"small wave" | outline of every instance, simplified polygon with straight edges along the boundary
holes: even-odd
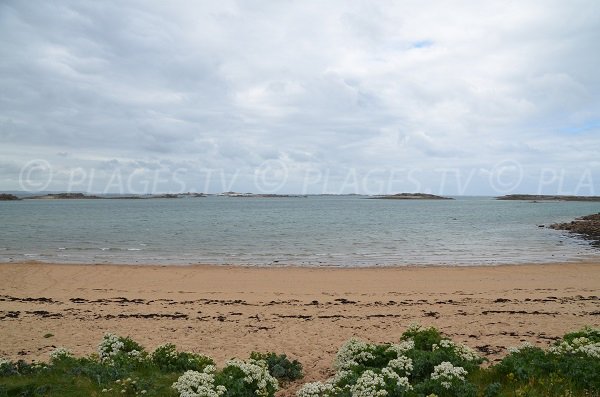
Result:
[[[141,249],[139,248],[127,248],[128,251],[141,251]]]

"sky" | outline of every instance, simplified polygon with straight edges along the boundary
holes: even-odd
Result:
[[[131,1],[5,1],[0,2],[0,191],[83,191],[99,193],[219,192],[369,194],[420,192],[451,195],[494,195],[521,193],[600,195],[600,1],[550,1]]]

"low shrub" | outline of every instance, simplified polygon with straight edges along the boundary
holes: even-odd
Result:
[[[98,346],[98,354],[101,362],[111,365],[129,367],[138,367],[146,362],[147,354],[144,348],[139,344],[129,337],[123,337],[110,333],[106,333]]]
[[[560,393],[573,390],[580,391],[600,392],[600,329],[586,327],[579,331],[567,334],[553,346],[546,350],[526,344],[519,347],[511,349],[509,354],[498,364],[491,369],[499,377],[505,377],[519,387],[530,387],[537,385],[549,390],[553,393]]]
[[[567,334],[547,350],[527,344],[514,348],[498,363],[488,368],[481,367],[483,360],[471,349],[448,339],[433,327],[410,326],[396,343],[377,344],[351,339],[339,349],[334,362],[335,374],[325,381],[304,384],[297,393],[298,397],[539,397],[553,396],[586,397],[600,396],[600,330],[590,327]],[[127,337],[106,334],[99,345],[98,354],[87,357],[74,357],[68,349],[58,348],[51,352],[49,363],[30,363],[0,358],[0,397],[44,396],[49,397],[114,396],[183,397],[273,397],[279,386],[278,380],[285,382],[302,377],[302,367],[299,362],[289,360],[286,355],[271,353],[253,353],[248,360],[229,360],[221,370],[216,368],[212,359],[199,354],[180,352],[171,344],[160,346],[150,356],[139,344]]]
[[[214,361],[209,357],[197,354],[185,352],[178,352],[175,345],[170,343],[157,347],[156,350],[152,353],[151,358],[152,362],[161,370],[165,372],[182,372],[190,370],[201,372],[209,365],[215,365]]]
[[[301,363],[296,360],[290,361],[285,354],[278,355],[272,352],[265,353],[251,352],[250,359],[266,361],[267,366],[270,374],[281,382],[298,380],[302,378],[303,376]]]
[[[372,344],[355,339],[351,339],[340,348],[336,356],[334,367],[337,371],[335,375],[323,383],[315,382],[304,385],[297,393],[298,397],[345,397],[390,396],[394,397],[427,395],[468,397],[477,395],[477,387],[467,379],[468,374],[479,369],[479,365],[483,360],[470,348],[453,342],[441,335],[434,327],[424,328],[413,324],[401,337],[398,344]]]
[[[599,351],[600,331],[592,327],[566,335],[552,347],[546,350],[526,344],[520,347],[511,349],[509,354],[499,363],[489,368],[481,368],[482,360],[474,350],[445,338],[436,328],[413,325],[404,332],[397,344],[372,344],[352,338],[340,348],[334,361],[335,375],[323,382],[314,382],[303,385],[297,393],[297,397],[370,397],[374,396],[399,397],[473,397],[526,396],[531,397],[562,396],[600,396],[600,356]]]
[[[235,359],[227,362],[226,366],[219,372],[214,366],[207,366],[203,372],[193,371],[187,371],[173,384],[173,388],[178,392],[180,397],[273,397],[278,388],[278,381],[270,375],[265,361],[252,359],[245,361]]]

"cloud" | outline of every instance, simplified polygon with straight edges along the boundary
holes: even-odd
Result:
[[[221,189],[222,185],[206,183],[206,169],[232,178],[237,174],[233,189],[256,190],[254,176],[265,161],[282,161],[289,173],[281,192],[301,191],[307,174],[315,170],[333,180],[329,188],[318,184],[310,187],[316,193],[344,183],[351,170],[362,176],[370,175],[384,186],[394,170],[409,168],[419,175],[421,189],[439,192],[443,177],[436,170],[454,168],[466,179],[475,169],[491,170],[504,160],[518,161],[525,175],[519,191],[535,191],[545,169],[565,170],[570,186],[576,186],[583,172],[591,172],[593,188],[600,192],[600,168],[597,158],[600,151],[600,53],[594,50],[600,40],[600,9],[596,1],[557,1],[493,2],[362,2],[358,1],[302,2],[225,1],[216,3],[160,2],[3,2],[0,6],[0,151],[5,166],[0,169],[0,190],[19,190],[17,170],[33,159],[41,158],[67,173],[77,168],[102,169],[107,164],[137,164],[136,176],[153,170],[148,164],[158,164],[171,174],[181,169],[180,178],[187,178],[185,187]],[[472,180],[466,189],[447,188],[446,193],[495,194],[494,189],[485,178]],[[102,190],[110,176],[97,177],[93,189]],[[181,185],[171,179],[162,189],[178,189]],[[61,191],[65,182],[57,179],[51,187]]]

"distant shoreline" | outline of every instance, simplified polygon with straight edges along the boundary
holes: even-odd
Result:
[[[554,195],[524,194],[512,194],[501,196],[486,195],[482,196],[474,195],[445,196],[426,193],[407,193],[385,194],[359,194],[355,193],[341,194],[305,194],[247,193],[230,192],[218,193],[200,193],[196,192],[174,193],[139,194],[126,194],[108,193],[104,194],[73,192],[55,192],[43,194],[30,194],[23,192],[12,192],[10,193],[0,193],[0,201],[35,200],[85,200],[128,199],[165,199],[219,197],[234,198],[297,198],[320,197],[359,197],[371,199],[414,200],[453,200],[457,197],[472,197],[493,198],[497,200],[510,201],[553,202],[600,202],[600,196]]]
[[[600,202],[600,196],[586,196],[564,195],[541,195],[519,194],[512,194],[510,195],[496,197],[497,200],[513,200],[542,201],[550,201],[554,202],[569,201],[596,202]]]
[[[453,198],[435,195],[431,194],[419,193],[400,193],[398,194],[384,195],[367,197],[373,199],[401,200],[454,200]]]

